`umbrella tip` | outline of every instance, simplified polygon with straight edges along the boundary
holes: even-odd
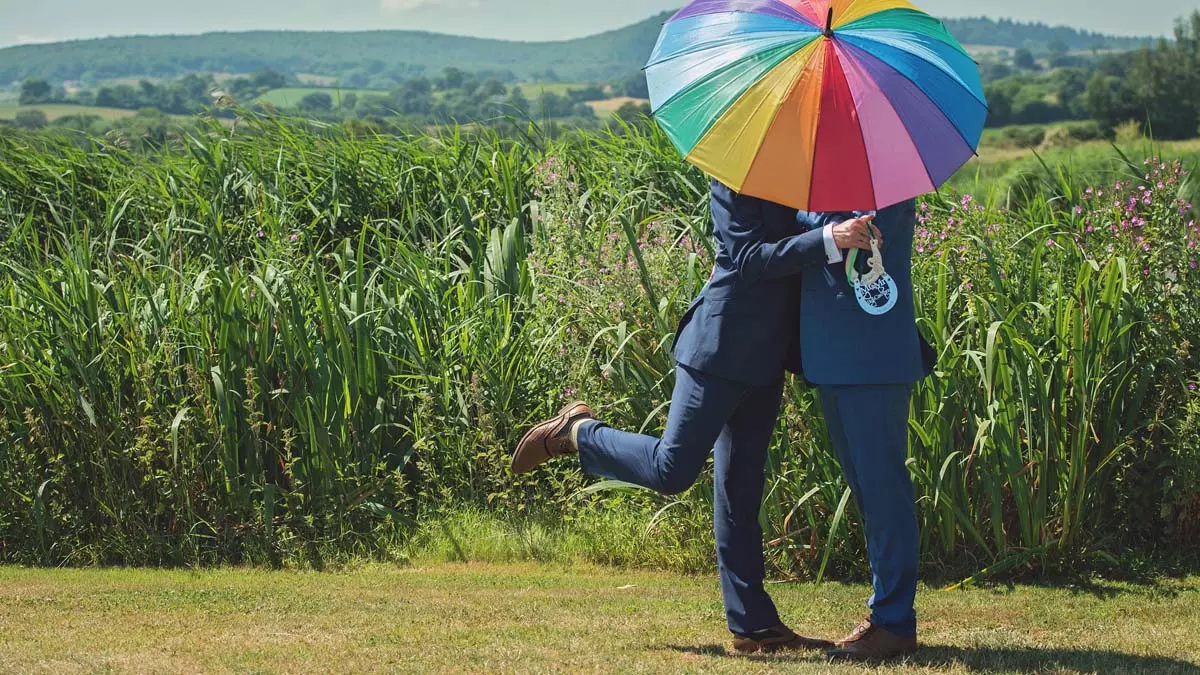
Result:
[[[833,24],[834,11],[832,7],[828,11],[827,19],[827,23],[825,29],[822,33],[827,37],[833,37],[832,22]]]

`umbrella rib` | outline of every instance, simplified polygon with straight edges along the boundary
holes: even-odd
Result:
[[[905,123],[904,118],[897,109],[895,104],[887,94],[885,90],[876,83],[882,96],[907,132],[920,160],[921,167],[931,186],[937,191],[938,187],[938,183],[934,179],[928,165],[917,144],[915,139],[912,138],[912,132]],[[953,128],[953,121],[947,120]],[[870,73],[866,73],[866,77],[870,77]]]
[[[893,30],[921,35],[928,37],[951,48],[969,58],[978,65],[978,63],[949,30],[942,21],[920,11],[901,8],[893,8],[859,18],[843,25],[838,29],[838,33],[851,34],[863,31],[880,30]],[[907,28],[896,27],[890,24],[884,24],[884,27],[877,26],[871,27],[878,17],[895,12],[902,12],[908,15],[918,16],[932,23],[936,23],[941,30],[937,32],[920,30],[911,27]]]
[[[799,73],[789,86],[786,92],[779,100],[779,104],[772,113],[770,123],[765,126],[766,131],[763,139],[760,139],[760,148],[762,141],[767,137],[778,120],[785,103],[792,97],[809,67],[808,62],[799,69]],[[753,171],[756,160],[751,162],[746,175],[743,179],[743,185]],[[765,99],[756,106],[756,110],[761,108],[765,101]],[[747,122],[743,124],[743,131],[749,123],[747,117]],[[794,55],[788,59],[796,57]],[[780,67],[784,66],[781,62]]]
[[[879,199],[875,187],[875,181],[873,169],[871,162],[870,152],[866,142],[866,136],[862,130],[863,120],[858,114],[859,105],[858,101],[853,95],[853,90],[851,87],[850,91],[855,110],[855,114],[858,119],[858,131],[866,157],[866,168],[870,186],[871,186],[873,205],[878,208]],[[847,59],[851,58],[849,54],[842,51],[840,45],[840,41],[833,41],[832,47],[839,55],[844,54]],[[849,80],[846,70],[845,59],[838,57],[838,67],[842,70],[843,76]],[[890,99],[888,102],[891,105]]]
[[[704,4],[706,0],[698,0],[681,9],[666,22],[669,23],[699,16],[729,13],[763,14],[780,18],[792,22],[816,28],[812,20],[797,9],[780,0],[766,0],[765,4],[774,8],[777,12],[748,10],[744,8],[737,8],[738,0],[727,0],[727,4],[735,8],[720,8],[712,7],[692,13],[685,13],[694,5]],[[757,3],[759,9],[766,9],[761,6],[763,2]]]
[[[849,86],[849,79],[841,52],[838,47],[838,40],[828,40],[827,53],[832,52],[832,56],[827,56],[826,69],[827,76],[832,65],[830,61],[835,62],[843,77],[847,82],[848,93],[850,94],[850,101],[854,108],[854,114],[858,122],[856,126],[859,140],[863,149],[868,181],[871,191],[872,206],[878,207],[878,200],[876,192],[873,172],[870,159],[870,151],[866,143],[866,137],[862,130],[862,118],[858,116],[858,102]],[[814,161],[813,182],[816,177],[815,165],[818,157],[814,142]],[[819,131],[816,138],[821,139]],[[820,119],[818,119],[818,130],[820,125]],[[810,186],[810,196],[812,190]]]
[[[823,106],[819,102],[821,97],[819,97],[814,127],[815,131],[814,134],[812,158],[811,164],[809,170],[809,176],[807,192],[808,197],[807,202],[807,206],[811,208],[813,200],[813,192],[817,175],[816,166],[821,137],[820,130],[820,125],[823,114]],[[824,60],[823,66],[820,70],[822,78],[821,86],[824,87],[824,78],[827,77],[829,56],[829,40],[826,40],[826,44],[822,57]]]
[[[864,75],[871,79],[909,134],[912,139],[912,131],[897,107],[896,103],[888,93],[887,89],[868,71],[864,70]],[[973,156],[978,157],[978,152],[963,135],[957,126],[942,109],[934,104],[933,109],[945,119],[948,126],[952,128],[959,137],[972,152]],[[903,73],[881,59],[875,58],[881,64],[912,85],[918,94],[924,95],[920,87]],[[918,155],[921,159],[921,166],[932,185],[937,189],[939,181],[935,181],[924,156],[918,147]],[[849,43],[842,45],[850,51],[864,51]]]
[[[657,109],[661,110],[666,108],[676,101],[696,88],[713,80],[729,70],[741,65],[745,59],[743,59],[712,71],[688,86],[682,88],[661,104]],[[809,40],[797,45],[790,45],[795,47],[792,51],[778,61],[776,67],[813,42]],[[758,57],[775,49],[781,49],[788,45],[785,43],[768,49],[753,53],[748,57]]]
[[[862,48],[847,42],[846,45],[850,49],[865,55],[879,62],[913,85],[917,90],[923,92],[922,86],[906,74],[880,58],[873,55],[869,52]],[[951,126],[966,145],[971,148],[974,155],[978,156],[976,145],[970,142],[959,127],[949,115],[939,106],[935,104],[934,106],[949,122]],[[982,104],[986,112],[990,110],[986,105]],[[972,100],[979,101],[972,96]]]
[[[748,115],[744,118],[736,137],[737,141],[741,142],[754,115]],[[739,183],[738,190],[740,192],[753,169],[754,162],[752,159],[745,174]],[[774,123],[778,116],[779,112],[778,107],[771,116],[771,122],[765,127],[768,131]],[[756,113],[761,110],[766,102],[766,97],[758,102],[755,106],[754,112]],[[715,124],[713,128],[717,128]]]
[[[839,27],[839,31],[845,29],[848,25],[868,18],[875,15],[895,11],[901,11],[916,12],[928,16],[928,13],[923,12],[910,2],[906,0],[898,0],[893,6],[875,10],[856,16],[854,11],[856,6],[864,0],[851,0],[838,15]],[[845,20],[848,14],[852,17],[849,21]],[[837,1],[831,0],[831,3]]]
[[[974,91],[962,81],[953,66],[943,60],[947,68],[942,66],[926,57],[907,48],[904,43],[896,43],[884,41],[865,30],[843,31],[844,36],[870,42],[901,51],[924,62],[932,65],[952,79],[974,99],[987,107],[986,99],[981,99],[981,94]],[[896,31],[920,35],[910,31]],[[865,51],[865,48],[859,47]],[[941,57],[935,53],[935,56]]]
[[[791,35],[791,33],[780,31],[758,33],[754,38],[738,39],[738,36],[728,36],[715,40],[697,45],[692,48],[662,56],[652,60],[643,66],[643,70],[669,63],[678,58],[697,55],[707,51],[718,51],[731,45],[750,44],[759,42],[763,43],[762,48],[747,52],[742,59],[787,43],[783,36]],[[812,34],[806,34],[795,31],[801,36],[794,36],[789,39],[801,40],[816,36],[815,30]]]

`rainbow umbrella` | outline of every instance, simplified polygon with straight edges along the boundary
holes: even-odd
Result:
[[[904,0],[694,0],[666,23],[646,69],[654,117],[688,161],[739,192],[812,212],[879,209],[936,189],[975,154],[988,113],[977,64],[939,21]]]

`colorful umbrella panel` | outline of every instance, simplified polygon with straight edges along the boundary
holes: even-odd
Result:
[[[904,0],[695,0],[668,20],[646,68],[652,106],[658,122],[688,161],[737,191],[801,209],[815,211],[875,210],[938,188],[975,154],[988,113],[977,64],[937,19],[923,13]]]

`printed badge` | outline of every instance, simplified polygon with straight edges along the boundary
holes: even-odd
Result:
[[[899,293],[895,280],[886,272],[877,239],[871,238],[872,256],[868,261],[869,273],[861,274],[856,267],[858,250],[851,251],[847,263],[847,277],[861,308],[870,315],[877,316],[885,315],[896,306]]]

